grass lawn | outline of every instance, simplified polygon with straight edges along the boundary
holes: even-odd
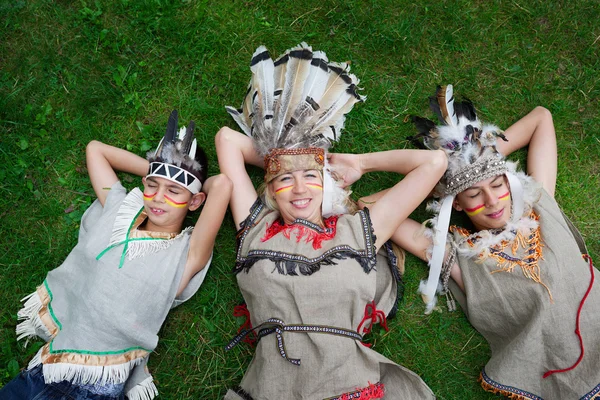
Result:
[[[198,138],[209,154],[211,175],[218,172],[213,137],[223,124],[236,128],[223,106],[240,104],[250,75],[249,60],[255,48],[264,43],[275,56],[303,40],[326,53],[332,61],[350,60],[369,100],[356,106],[347,119],[345,134],[335,151],[362,152],[408,147],[405,137],[415,132],[407,117],[410,113],[430,117],[427,98],[438,84],[451,83],[477,105],[481,119],[505,128],[539,104],[553,112],[560,156],[556,199],[585,236],[592,257],[600,261],[600,225],[598,221],[600,177],[600,4],[596,1],[554,2],[479,1],[309,0],[302,2],[271,1],[149,0],[86,1],[44,0],[4,0],[0,2],[0,346],[0,387],[10,380],[42,344],[17,345],[14,329],[20,299],[34,290],[49,270],[59,265],[76,243],[80,217],[94,198],[85,167],[85,146],[93,138],[144,155],[162,136],[170,110],[179,109],[181,123],[195,119]],[[253,352],[244,344],[225,354],[223,348],[242,322],[232,316],[232,308],[242,300],[233,275],[235,239],[232,218],[228,215],[218,237],[213,263],[203,287],[193,299],[170,314],[160,334],[162,340],[148,363],[163,399],[217,399],[240,380]],[[376,350],[421,375],[440,399],[496,399],[482,390],[475,380],[490,354],[487,344],[470,326],[461,312],[422,315],[423,305],[415,293],[419,280],[426,276],[425,264],[408,256],[405,298],[389,333],[377,329],[372,339]],[[356,197],[391,186],[399,178],[390,174],[370,174],[353,187]],[[139,178],[122,176],[123,183],[130,188],[139,184]],[[428,216],[421,208],[413,217],[422,220]],[[260,170],[252,170],[257,183],[263,178]],[[524,151],[513,156],[525,160]]]

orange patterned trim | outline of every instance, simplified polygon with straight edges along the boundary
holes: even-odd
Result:
[[[524,276],[540,284],[547,290],[551,302],[553,302],[553,297],[549,288],[541,279],[541,273],[538,260],[543,259],[543,244],[541,238],[541,233],[539,223],[537,227],[527,238],[520,232],[517,232],[513,240],[503,240],[498,244],[490,247],[489,256],[495,259],[497,263],[498,269],[491,272],[493,274],[499,272],[506,272],[511,273],[516,267],[520,267]],[[466,243],[473,248],[478,237],[477,235],[473,235],[466,229],[455,226],[451,226],[450,231],[455,232],[466,238]],[[520,246],[526,250],[526,255],[522,258],[515,257]],[[532,211],[529,217],[532,220],[539,221],[539,215]],[[480,262],[486,256],[482,253],[478,255]]]

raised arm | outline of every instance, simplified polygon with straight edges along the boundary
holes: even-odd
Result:
[[[128,151],[111,146],[95,140],[89,143],[86,148],[86,162],[89,176],[94,190],[101,204],[104,205],[108,192],[112,185],[118,181],[116,171],[120,171],[134,174],[140,176],[144,176],[147,174],[149,165],[147,160]]]
[[[181,293],[188,284],[191,278],[205,267],[212,253],[218,231],[222,223],[231,197],[233,186],[231,180],[224,174],[209,177],[205,182],[202,188],[203,193],[193,196],[195,197],[200,195],[201,200],[194,209],[200,206],[202,200],[206,199],[204,207],[196,223],[191,237],[185,269],[180,284],[177,295]]]
[[[503,155],[507,156],[514,151],[529,145],[527,157],[527,173],[543,185],[544,189],[552,196],[554,196],[557,172],[557,155],[556,136],[551,113],[546,108],[538,106],[529,113],[507,129],[504,133],[509,142],[498,140],[497,148]]]
[[[366,172],[379,171],[395,172],[406,176],[391,188],[372,196],[360,200],[362,206],[366,205],[369,209],[374,230],[377,237],[377,249],[387,241],[401,224],[427,196],[446,170],[447,162],[445,153],[441,151],[421,150],[393,150],[381,152],[356,155],[339,155],[333,154],[330,158],[330,162],[346,183],[350,183]]]
[[[230,202],[233,218],[237,229],[239,229],[241,223],[248,215],[250,209],[257,197],[257,193],[244,165],[247,164],[263,167],[263,160],[259,157],[254,148],[251,138],[239,132],[233,130],[227,127],[222,127],[215,137],[215,141],[220,171],[230,179],[233,185],[233,191]]]

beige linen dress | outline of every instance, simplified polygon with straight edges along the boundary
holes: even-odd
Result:
[[[344,215],[327,219],[325,229],[304,220],[297,220],[291,225],[281,225],[278,212],[269,212],[259,199],[252,209],[240,232],[236,266],[238,283],[250,312],[253,328],[272,320],[263,326],[263,334],[256,347],[255,355],[238,388],[229,390],[225,396],[226,400],[249,399],[259,400],[270,399],[433,399],[432,392],[419,376],[379,354],[361,342],[361,336],[376,322],[385,323],[385,317],[396,310],[398,275],[396,268],[388,265],[389,259],[395,264],[395,257],[391,251],[375,253],[375,240],[367,210],[351,215]]]
[[[600,394],[600,290],[597,282],[592,285],[589,294],[582,307],[579,325],[585,353],[580,363],[570,371],[554,373],[543,379],[546,371],[566,369],[574,365],[581,354],[579,339],[575,332],[578,309],[592,281],[590,262],[583,258],[574,235],[553,198],[542,190],[541,198],[533,207],[531,218],[539,218],[539,238],[533,231],[502,245],[490,249],[490,253],[481,260],[465,254],[477,244],[477,237],[460,228],[451,228],[454,246],[464,281],[466,300],[456,286],[450,288],[460,301],[471,323],[486,339],[490,345],[492,356],[481,372],[482,386],[487,390],[503,394],[514,399],[542,399],[549,400],[594,399]],[[513,243],[517,253],[512,252]]]

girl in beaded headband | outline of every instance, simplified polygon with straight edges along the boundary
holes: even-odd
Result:
[[[416,137],[428,148],[445,150],[448,155],[448,170],[437,187],[436,195],[443,200],[434,202],[432,209],[438,213],[426,235],[420,235],[421,224],[407,219],[392,237],[395,242],[422,259],[429,259],[431,270],[438,266],[442,272],[430,271],[429,279],[437,290],[448,295],[448,308],[454,308],[454,297],[458,300],[472,325],[486,338],[492,350],[491,358],[481,372],[480,381],[483,389],[517,399],[593,399],[600,393],[600,371],[597,367],[600,351],[599,321],[597,316],[600,312],[600,289],[592,285],[595,271],[580,234],[563,214],[553,198],[556,180],[556,139],[551,113],[539,106],[502,133],[496,128],[489,128],[478,123],[471,102],[453,102],[452,87],[438,88],[432,106],[446,125],[440,126],[421,118],[413,118],[420,133]],[[504,156],[528,145],[527,175],[514,171],[514,164],[504,161]],[[447,228],[448,206],[466,213],[476,230],[470,231],[457,225]],[[430,311],[433,293],[425,287],[423,291]]]
[[[233,182],[234,189],[230,205],[236,227],[240,227],[235,272],[250,318],[249,329],[241,331],[226,348],[231,348],[256,333],[259,339],[253,360],[239,387],[228,391],[224,399],[339,398],[379,399],[385,395],[389,399],[403,398],[433,399],[433,393],[419,377],[361,344],[362,338],[376,322],[386,327],[386,319],[395,313],[400,283],[399,260],[388,239],[394,231],[434,187],[445,169],[446,159],[442,152],[403,150],[358,155],[325,153],[331,142],[339,138],[345,114],[364,97],[357,95],[358,78],[348,73],[348,64],[329,63],[324,53],[302,44],[273,61],[262,45],[254,54],[251,64],[253,77],[241,110],[228,109],[245,134],[223,127],[216,136],[216,145],[220,168]],[[352,214],[326,209],[327,187],[335,187],[327,165],[328,161],[340,168],[339,177],[345,181],[357,168],[372,171],[384,170],[404,174],[405,178],[387,191],[374,207]],[[265,198],[259,198],[244,165],[265,166]],[[396,197],[410,192],[401,205],[396,204]]]

